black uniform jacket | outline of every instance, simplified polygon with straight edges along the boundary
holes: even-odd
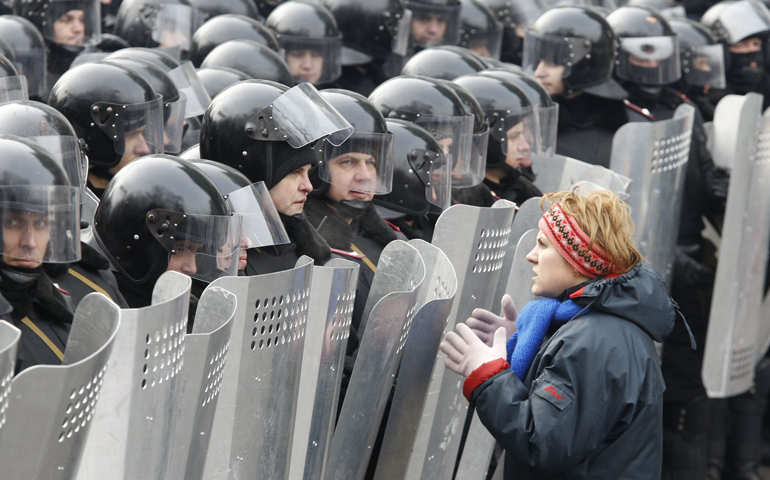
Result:
[[[662,458],[662,395],[665,388],[654,343],[665,339],[675,323],[676,310],[659,275],[647,266],[636,266],[630,272],[616,277],[592,280],[569,295],[580,306],[590,306],[591,312],[565,323],[542,345],[523,383],[509,370],[499,373],[476,388],[471,399],[483,424],[506,450],[505,479],[559,479],[656,480],[660,478]]]

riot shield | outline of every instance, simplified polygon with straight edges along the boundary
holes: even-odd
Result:
[[[394,286],[401,281],[401,289],[387,293],[369,310],[369,314],[350,381],[330,446],[325,480],[362,480],[366,473],[372,451],[402,354],[410,332],[410,328],[417,306],[418,293],[425,276],[425,265],[417,250],[405,242],[396,240],[389,243],[382,251],[371,290],[376,295],[384,290],[377,284],[386,283]],[[388,280],[383,282],[377,278]]]
[[[77,471],[94,417],[95,408],[104,388],[105,367],[113,347],[120,322],[120,309],[103,294],[92,293],[82,300],[75,314],[64,359],[61,365],[37,365],[24,370],[11,381],[5,425],[0,432],[0,461],[3,479],[71,479]],[[97,413],[105,406],[102,399],[98,404]]]
[[[751,388],[758,353],[762,348],[766,339],[758,337],[759,324],[769,319],[760,317],[764,288],[767,247],[770,240],[770,132],[770,112],[766,113],[761,122],[761,131],[757,128],[761,113],[762,95],[750,94],[744,97],[728,98],[733,120],[741,137],[735,142],[734,159],[729,188],[718,264],[716,274],[702,370],[702,379],[708,395],[719,398],[737,395]],[[727,116],[726,110],[722,109],[723,116]]]
[[[635,244],[643,256],[669,285],[671,281],[684,186],[695,108],[683,103],[676,110],[673,119],[649,123],[633,122],[625,124],[616,132],[613,141],[610,169],[632,180],[628,201],[635,227]]]
[[[288,474],[305,331],[310,303],[310,291],[313,260],[304,256],[299,259],[295,268],[274,273],[247,277],[222,277],[210,285],[224,288],[236,296],[237,306],[232,327],[232,339],[220,386],[220,391],[203,478],[207,479],[285,479]]]
[[[176,272],[165,272],[154,286],[151,305],[147,307],[121,310],[121,323],[114,342],[113,350],[104,372],[100,403],[94,417],[77,478],[81,480],[124,479],[162,480],[168,478],[167,467],[170,455],[170,441],[174,428],[171,418],[179,399],[176,383],[182,365],[191,283],[190,277]],[[67,349],[68,354],[72,339],[70,338]]]
[[[534,156],[532,166],[535,176],[534,184],[544,193],[564,191],[570,190],[577,183],[583,181],[591,182],[617,193],[625,193],[630,185],[631,179],[603,167],[586,163],[572,158],[560,155]]]
[[[457,288],[457,281],[451,262],[440,249],[421,240],[413,240],[408,243],[419,251],[427,270],[424,281],[421,285],[417,304],[419,308],[413,319],[398,374],[397,387],[394,395],[375,474],[375,480],[388,480],[404,478],[427,396],[430,379],[437,357],[438,347],[443,335]]]
[[[533,265],[527,261],[526,256],[535,247],[537,235],[539,230],[537,228],[527,231],[519,240],[514,255],[513,263],[510,275],[506,283],[506,294],[510,295],[519,313],[527,303],[538,298],[531,293],[533,272],[532,271]],[[499,305],[495,305],[496,310]]]
[[[295,480],[320,480],[324,478],[327,457],[335,424],[340,387],[356,292],[359,268],[357,263],[341,259],[333,259],[324,266],[313,266],[313,285],[311,289],[309,318],[307,323],[299,390],[299,398],[295,423],[290,472],[289,478]]]
[[[444,212],[437,222],[432,243],[441,249],[452,262],[458,281],[458,288],[445,331],[454,330],[456,322],[467,319],[474,308],[491,309],[493,297],[503,264],[516,205],[506,201],[499,201],[491,208],[482,208],[463,205],[452,206]],[[468,405],[461,393],[463,378],[443,366],[444,355],[440,353],[436,361],[426,403],[407,471],[407,479],[451,479],[459,447],[460,436]]]
[[[713,158],[714,144],[714,126],[713,122],[704,122],[703,125],[704,132],[706,136],[707,143],[706,144],[707,148],[712,155],[712,160],[717,161]]]
[[[3,429],[6,419],[5,413],[8,407],[8,399],[10,394],[11,382],[14,374],[17,351],[21,336],[21,331],[17,328],[6,321],[0,319],[0,436],[2,436]]]
[[[236,299],[234,295],[219,287],[208,287],[203,293],[198,302],[193,327],[193,333],[186,336],[182,360],[184,367],[180,372],[178,381],[179,399],[178,407],[175,413],[175,429],[172,441],[172,453],[169,464],[169,479],[200,480],[202,476],[221,382],[231,337],[232,321],[236,307]]]
[[[745,96],[735,95],[727,95],[720,100],[715,108],[713,121],[711,125],[712,132],[719,132],[718,136],[713,134],[709,137],[710,151],[715,165],[730,170],[734,167],[736,159],[735,154],[738,149],[744,147],[738,144],[747,139],[746,132],[741,129],[740,119],[737,115],[745,106],[749,96],[755,97],[760,95],[756,93],[751,93]],[[751,131],[756,131],[757,127],[753,126]],[[756,102],[756,99],[750,101]]]

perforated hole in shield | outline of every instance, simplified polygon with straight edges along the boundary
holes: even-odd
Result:
[[[303,337],[305,333],[305,327],[307,320],[309,301],[309,288],[304,288],[267,298],[260,302],[256,302],[253,312],[252,338],[250,349],[256,352],[271,348],[289,344]]]
[[[402,328],[399,339],[399,346],[396,353],[398,353],[404,348],[408,337],[412,321],[417,309],[416,296],[411,306],[407,312],[406,319]]]
[[[73,388],[65,401],[64,414],[58,439],[59,443],[78,435],[81,431],[93,417],[95,406],[100,394],[100,390],[103,384],[103,377],[106,370],[106,365],[85,383]]]
[[[432,294],[432,299],[443,299],[449,297],[449,288],[439,274],[437,275],[434,287]]]
[[[173,324],[145,334],[144,342],[139,345],[144,362],[142,369],[143,376],[141,385],[142,389],[151,388],[168,381],[176,375],[182,367],[184,350],[184,337],[186,333],[186,319],[182,319]]]
[[[474,263],[471,269],[472,273],[477,274],[483,274],[497,271],[502,268],[504,258],[511,228],[510,226],[505,228],[498,228],[482,229],[477,240],[477,248],[474,254]]]
[[[689,149],[691,138],[691,132],[689,131],[654,142],[653,155],[651,165],[651,174],[659,174],[678,170],[680,166],[687,162],[689,153]]]
[[[206,367],[207,375],[205,381],[206,385],[203,393],[204,397],[202,402],[202,406],[206,405],[216,398],[220,390],[228,349],[229,351],[230,340],[221,348],[210,356]]]
[[[336,293],[334,314],[332,320],[331,328],[326,328],[331,341],[337,341],[347,339],[349,335],[355,298],[355,290],[350,291]]]
[[[759,140],[757,153],[753,160],[756,165],[762,165],[770,163],[770,133],[763,133],[759,135]]]
[[[8,371],[5,376],[0,379],[0,428],[2,428],[6,421],[6,414],[8,406],[9,397],[11,389],[11,384],[13,376],[13,371]]]
[[[741,348],[734,348],[732,352],[732,359],[729,377],[731,381],[735,381],[743,379],[753,374],[754,370],[754,345],[748,345]]]

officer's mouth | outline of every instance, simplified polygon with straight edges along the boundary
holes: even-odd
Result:
[[[529,167],[533,164],[531,158],[530,158],[521,157],[517,159],[517,163],[522,167]]]

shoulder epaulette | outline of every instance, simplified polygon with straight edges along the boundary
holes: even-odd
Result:
[[[634,104],[628,100],[624,98],[623,102],[625,106],[647,118],[650,120],[654,120],[654,118],[650,111],[647,109]]]
[[[360,255],[354,252],[341,250],[340,249],[330,248],[331,252],[344,256],[361,260],[365,258],[365,255]]]

